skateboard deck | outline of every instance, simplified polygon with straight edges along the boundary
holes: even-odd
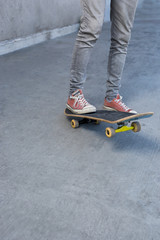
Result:
[[[150,117],[155,113],[151,112],[143,113],[137,113],[137,114],[122,112],[115,111],[99,110],[95,111],[97,112],[82,114],[76,114],[72,113],[69,109],[65,108],[64,114],[68,117],[73,119],[71,121],[71,125],[74,129],[75,128],[79,127],[80,124],[93,122],[97,124],[101,123],[99,122],[104,122],[112,124],[117,124],[119,128],[115,129],[111,127],[106,128],[106,136],[109,137],[113,137],[116,133],[131,130],[135,132],[139,132],[141,130],[141,126],[139,122],[137,120],[146,118]],[[127,127],[128,123],[131,123],[131,125]]]

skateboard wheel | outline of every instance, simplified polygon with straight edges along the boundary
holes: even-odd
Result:
[[[137,120],[136,122],[132,122],[131,126],[133,127],[132,131],[135,132],[139,132],[141,130],[141,126],[139,122]]]
[[[79,122],[78,121],[73,119],[71,122],[72,129],[73,128],[78,128],[79,126]]]
[[[114,136],[116,133],[114,128],[110,127],[106,128],[106,136],[110,138]]]

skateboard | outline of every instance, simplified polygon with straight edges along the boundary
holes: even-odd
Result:
[[[76,114],[72,113],[69,109],[66,108],[64,112],[65,115],[69,118],[71,118],[71,124],[72,128],[78,128],[81,124],[90,123],[100,124],[100,122],[105,122],[111,124],[117,124],[117,128],[115,129],[112,127],[107,127],[105,131],[106,136],[110,138],[114,136],[117,133],[123,132],[131,130],[134,132],[139,132],[141,129],[141,125],[139,121],[136,120],[138,120],[150,117],[154,114],[153,112],[141,113],[137,113],[137,114],[122,112],[115,111],[99,110],[95,111],[97,112],[82,114]]]

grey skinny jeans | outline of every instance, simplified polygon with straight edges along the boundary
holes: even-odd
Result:
[[[107,100],[110,101],[118,95],[121,84],[121,78],[125,62],[127,51],[128,44],[131,36],[131,27],[132,29],[135,13],[138,0],[111,0],[111,40],[110,51],[108,61],[108,74],[106,84],[107,85],[106,96]],[[73,53],[71,69],[70,88],[69,94],[71,95],[76,89],[82,89],[84,83],[86,79],[86,75],[87,67],[90,57],[91,51],[97,40],[98,39],[103,25],[105,8],[105,0],[81,0],[83,13],[82,14],[80,28],[77,36],[75,45]]]

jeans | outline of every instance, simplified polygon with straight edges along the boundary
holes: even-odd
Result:
[[[131,35],[131,29],[133,25],[134,18],[138,0],[111,0],[111,10],[110,14],[111,22],[111,42],[109,55],[108,62],[108,74],[106,84],[106,97],[109,102],[118,95],[121,84],[121,78],[125,62],[127,51],[128,45]],[[70,95],[77,89],[82,89],[84,83],[86,79],[86,73],[87,67],[90,57],[91,52],[100,34],[103,25],[105,9],[105,0],[81,0],[82,6],[82,14],[80,28],[76,40],[73,53],[71,69],[70,84]]]

